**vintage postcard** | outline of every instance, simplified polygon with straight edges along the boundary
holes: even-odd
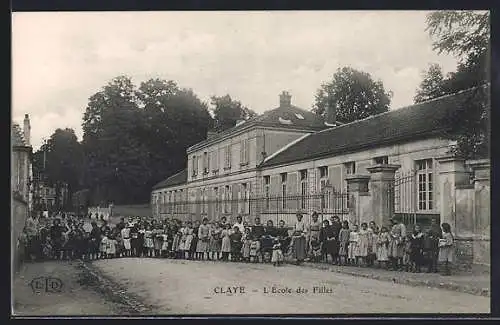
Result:
[[[13,105],[11,135],[11,190],[12,316],[142,316],[249,315],[490,313],[490,28],[488,11],[147,11],[141,12],[16,12],[12,14]]]

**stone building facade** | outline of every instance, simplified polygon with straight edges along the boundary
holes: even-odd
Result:
[[[325,119],[293,106],[288,93],[280,94],[280,106],[252,120],[246,121],[220,134],[209,134],[206,140],[187,149],[188,164],[187,168],[155,186],[151,195],[153,215],[175,217],[190,220],[199,220],[204,217],[214,220],[224,215],[233,220],[239,213],[250,223],[256,215],[264,220],[285,221],[289,226],[294,222],[297,211],[304,213],[306,222],[313,211],[318,212],[323,219],[335,214],[352,223],[375,221],[379,225],[388,224],[389,218],[397,214],[402,215],[405,223],[426,225],[433,218],[450,223],[465,256],[473,256],[473,247],[484,257],[474,257],[475,262],[484,261],[489,248],[489,236],[485,235],[489,226],[489,213],[484,206],[489,204],[489,186],[485,179],[486,172],[480,170],[481,177],[476,181],[476,171],[488,164],[461,161],[448,155],[454,143],[449,135],[454,119],[475,92],[471,89],[418,104],[398,109],[346,124],[335,121],[335,111],[328,111]],[[468,220],[465,227],[459,220]],[[472,220],[481,225],[474,228]]]

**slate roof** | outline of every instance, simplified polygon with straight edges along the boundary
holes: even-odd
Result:
[[[309,111],[292,105],[287,106],[281,106],[267,111],[262,114],[255,117],[222,132],[218,133],[211,138],[198,143],[189,148],[188,150],[195,149],[203,146],[207,143],[226,137],[228,135],[248,127],[253,126],[276,127],[288,129],[295,129],[317,131],[327,128],[324,124],[324,118]],[[282,122],[291,121],[290,125]],[[302,120],[299,116],[303,117]]]
[[[373,146],[387,144],[434,135],[445,135],[450,129],[456,117],[456,113],[467,104],[467,100],[471,99],[475,88],[431,100],[383,113],[361,120],[335,127],[311,134],[300,141],[265,161],[259,166],[266,167],[349,152],[360,150]]]
[[[12,123],[11,130],[11,137],[12,145],[13,147],[18,146],[27,146],[24,137],[23,132],[20,126],[16,123]]]
[[[160,182],[153,186],[153,190],[163,188],[170,187],[187,183],[187,169],[185,169],[175,174]]]

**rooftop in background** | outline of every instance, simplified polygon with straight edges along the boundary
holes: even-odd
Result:
[[[19,125],[20,124],[18,124],[14,122],[11,127],[11,136],[12,146],[19,146],[17,147],[24,146],[28,146],[24,138],[23,131]]]
[[[284,91],[280,96],[280,106],[276,108],[267,111],[262,114],[255,117],[224,131],[213,135],[208,139],[191,146],[188,150],[189,151],[200,148],[209,143],[213,142],[251,126],[273,127],[278,128],[312,131],[313,132],[323,130],[328,127],[325,126],[323,117],[317,115],[307,110],[291,105],[291,95]]]
[[[390,111],[346,124],[327,129],[310,135],[271,158],[263,162],[260,166],[265,167],[312,159],[330,155],[346,153],[376,145],[382,145],[434,135],[444,135],[450,129],[453,124],[452,116],[466,105],[467,101],[472,99],[477,88],[473,88],[441,97],[421,103]]]
[[[153,190],[156,189],[180,185],[187,183],[187,169],[185,169],[175,174],[160,182],[153,186]]]

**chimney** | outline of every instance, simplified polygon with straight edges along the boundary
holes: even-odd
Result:
[[[215,136],[217,133],[216,131],[208,130],[207,133],[207,137],[205,138],[209,139]]]
[[[30,128],[31,130],[29,116],[28,114],[25,114],[23,130],[23,134],[25,141],[26,145],[28,146],[32,145],[30,143]]]
[[[336,126],[336,107],[331,105],[330,104],[327,108],[325,123],[326,126]]]
[[[291,105],[291,96],[287,91],[283,91],[280,95],[280,107],[290,107]]]

